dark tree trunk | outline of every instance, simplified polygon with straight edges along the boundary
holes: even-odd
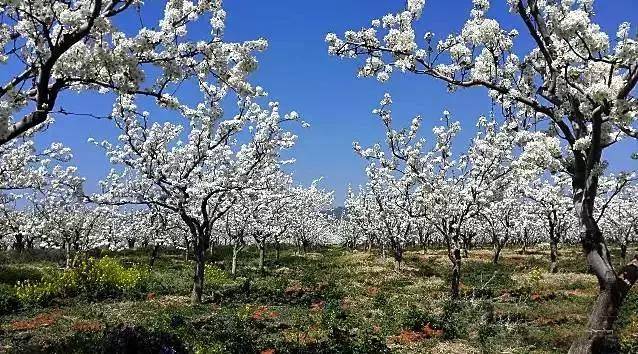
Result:
[[[426,254],[427,249],[426,245],[426,241],[423,230],[421,229],[418,230],[419,239],[419,243],[421,250],[421,254],[424,255]]]
[[[279,262],[280,258],[281,245],[278,241],[275,246],[276,254],[276,261]]]
[[[15,240],[13,244],[13,249],[17,251],[18,253],[22,253],[23,252],[25,248],[25,244],[23,235],[22,234],[18,234],[15,236]]]
[[[309,244],[310,243],[306,240],[302,240],[301,242],[303,253],[304,254],[306,254],[308,250]]]
[[[394,257],[395,263],[394,268],[395,266],[395,271],[399,272],[401,269],[402,262],[403,258],[403,250],[400,248],[395,248],[394,253]]]
[[[593,210],[596,188],[594,180],[592,189],[585,193],[575,188],[575,207],[580,223],[580,236],[586,258],[591,269],[597,277],[599,285],[599,293],[590,315],[585,333],[573,343],[569,350],[569,354],[610,353],[618,352],[618,341],[613,332],[613,326],[618,316],[619,310],[625,297],[638,278],[638,255],[617,274],[612,265],[608,248],[594,216]]]
[[[550,270],[549,268],[550,273],[556,273],[558,270],[558,258],[557,241],[555,240],[551,240],[550,243],[550,259],[551,261],[550,266]]]
[[[599,279],[600,291],[589,317],[586,333],[573,343],[569,350],[569,354],[612,353],[619,352],[618,341],[613,332],[613,327],[618,315],[620,307],[631,287],[635,283],[638,278],[638,255],[623,270],[619,276],[610,271],[604,280]]]
[[[502,250],[502,246],[501,246],[497,244],[495,245],[494,246],[494,252],[492,262],[495,265],[497,265],[499,261],[500,257],[500,254]]]
[[[624,262],[626,261],[627,253],[627,244],[621,244],[620,247],[620,254],[621,258],[623,261]]]
[[[195,261],[195,268],[193,282],[193,287],[191,297],[191,304],[200,304],[202,300],[204,281],[205,255],[205,250],[203,246],[200,241],[195,243],[194,251]]]
[[[461,251],[457,246],[450,256],[452,263],[451,289],[451,299],[458,299],[460,295],[461,266],[462,259],[461,256]]]
[[[149,267],[152,269],[156,261],[159,257],[159,252],[161,245],[157,244],[153,247],[149,260]]]
[[[134,239],[127,239],[128,248],[131,249],[133,249],[135,246],[136,240]]]

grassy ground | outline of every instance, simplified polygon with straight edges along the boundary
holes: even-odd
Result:
[[[491,265],[491,251],[475,250],[464,260],[462,286],[463,300],[458,302],[448,301],[449,262],[442,251],[432,251],[425,255],[408,251],[402,272],[393,272],[393,264],[374,254],[328,249],[300,256],[284,250],[280,261],[269,260],[267,273],[261,276],[256,268],[254,249],[243,253],[238,277],[234,279],[227,274],[229,254],[225,249],[211,255],[205,303],[196,307],[189,304],[192,264],[177,253],[163,253],[152,270],[144,273],[143,284],[134,291],[96,299],[81,292],[68,297],[55,298],[42,305],[21,305],[18,310],[7,298],[17,282],[29,279],[34,283],[58,264],[53,256],[7,258],[0,272],[0,309],[5,302],[5,314],[0,317],[0,352],[160,352],[181,351],[207,353],[480,353],[541,353],[564,352],[583,326],[596,292],[596,278],[588,274],[578,250],[564,248],[561,253],[559,274],[547,274],[548,256],[545,251],[523,255],[505,249],[500,266]],[[619,330],[624,352],[635,352],[638,348],[638,292],[634,288],[619,320]],[[127,267],[147,263],[147,254],[139,251],[111,255]]]

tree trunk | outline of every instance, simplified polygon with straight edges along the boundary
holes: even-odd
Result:
[[[462,260],[461,255],[461,250],[457,247],[455,247],[452,252],[450,256],[452,263],[451,289],[451,299],[458,299],[460,294],[461,265]]]
[[[68,269],[70,268],[71,264],[71,249],[70,244],[67,240],[64,245],[65,251],[65,260],[66,258],[65,264],[65,268]]]
[[[237,245],[234,245],[233,248],[232,260],[231,267],[231,274],[234,278],[236,276],[237,264],[237,256],[239,252]]]
[[[159,257],[159,251],[161,246],[159,244],[155,244],[153,248],[149,259],[149,267],[152,269],[156,261]]]
[[[558,269],[558,258],[557,243],[555,240],[551,240],[550,243],[550,259],[551,261],[550,266],[550,270],[549,268],[550,273],[556,273]]]
[[[21,233],[20,235],[19,232],[15,237],[15,241],[13,244],[13,249],[17,251],[18,253],[22,253],[25,247],[24,244],[24,238]]]
[[[626,262],[627,250],[627,244],[621,244],[620,247],[620,255],[623,262]]]
[[[418,232],[419,236],[419,242],[421,250],[421,254],[424,255],[426,254],[426,244],[423,231],[420,228]]]
[[[616,353],[619,351],[617,339],[613,332],[613,325],[617,318],[621,304],[632,286],[638,278],[638,254],[623,270],[618,277],[613,271],[608,272],[606,278],[599,282],[601,288],[589,318],[586,332],[570,346],[569,354],[611,353]]]
[[[395,249],[394,254],[395,263],[394,266],[395,271],[397,272],[401,271],[402,260],[403,258],[403,250],[401,249]]]
[[[280,258],[280,253],[281,245],[278,241],[275,246],[276,252],[276,259],[277,263],[279,262]]]
[[[386,248],[385,243],[382,243],[382,258],[385,262],[386,258]]]
[[[184,260],[187,261],[189,260],[190,244],[189,240],[188,242],[188,237],[185,236],[184,239],[185,252],[184,256]]]
[[[202,300],[203,289],[204,279],[205,255],[205,250],[201,243],[202,242],[196,242],[194,249],[195,261],[195,269],[193,281],[193,287],[191,297],[191,304],[201,304]]]
[[[618,352],[618,343],[613,331],[613,326],[618,316],[619,310],[626,295],[638,278],[638,255],[617,274],[613,268],[607,246],[594,216],[594,201],[596,190],[596,182],[595,179],[587,192],[575,188],[574,199],[575,210],[579,218],[580,237],[586,258],[590,268],[597,277],[599,285],[599,293],[589,318],[586,330],[572,345],[569,350],[569,354],[612,353]]]
[[[261,241],[258,246],[259,250],[259,269],[262,274],[266,273],[265,272],[265,241]]]
[[[496,244],[495,246],[494,244],[494,252],[492,262],[495,265],[497,265],[499,261],[501,250],[502,252],[502,248],[500,245]]]

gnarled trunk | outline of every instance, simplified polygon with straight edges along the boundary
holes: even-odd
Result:
[[[205,250],[201,242],[196,242],[194,248],[195,264],[195,268],[193,282],[193,287],[191,295],[191,304],[200,304],[202,301],[204,278],[205,256]]]
[[[573,343],[569,350],[569,354],[580,354],[618,352],[617,339],[613,332],[613,326],[618,316],[619,310],[626,295],[638,278],[638,255],[618,273],[613,268],[608,248],[594,216],[593,209],[596,188],[594,180],[592,189],[587,193],[577,190],[574,198],[576,211],[579,218],[581,241],[590,268],[597,277],[599,285],[599,293],[589,318],[585,333]]]
[[[589,317],[586,332],[570,346],[569,354],[611,353],[615,353],[619,351],[617,339],[613,331],[613,327],[618,315],[620,307],[631,287],[635,283],[638,278],[638,255],[630,263],[625,266],[622,272],[618,275],[612,270],[608,271],[603,279],[599,279],[600,291]],[[588,258],[596,259],[598,255],[588,254]]]

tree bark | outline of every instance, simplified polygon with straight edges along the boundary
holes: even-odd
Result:
[[[18,233],[15,237],[15,241],[13,244],[13,249],[17,251],[18,253],[22,253],[25,247],[25,245],[24,238],[22,234]]]
[[[616,275],[613,271],[608,272],[604,280],[599,282],[601,288],[589,318],[587,329],[584,335],[574,342],[570,348],[569,353],[572,354],[615,353],[619,351],[617,339],[613,332],[613,325],[617,318],[621,304],[629,291],[638,278],[638,254],[630,263],[626,265],[620,275]]]
[[[191,297],[191,304],[201,304],[202,300],[203,289],[204,279],[205,255],[205,250],[201,243],[202,242],[196,242],[194,249],[195,259],[195,269],[193,281],[193,287]]]
[[[153,248],[149,259],[149,267],[152,269],[156,261],[159,257],[159,251],[161,246],[159,244],[155,244]]]
[[[599,293],[589,318],[586,330],[572,345],[569,350],[569,354],[580,354],[618,352],[617,339],[613,332],[613,326],[618,316],[619,310],[626,295],[638,278],[638,255],[617,274],[613,267],[608,249],[593,213],[596,188],[595,180],[587,193],[575,188],[575,209],[579,218],[580,236],[586,258],[591,269],[597,277],[599,285]]]
[[[402,263],[403,257],[403,250],[401,249],[395,249],[394,254],[395,263],[394,266],[396,272],[400,272],[401,270]]]
[[[275,246],[276,254],[276,261],[279,262],[280,258],[280,253],[281,245],[278,241]]]
[[[492,262],[494,265],[498,265],[499,260],[500,258],[500,254],[502,250],[502,247],[499,245],[494,245],[494,252]]]
[[[237,256],[239,252],[237,245],[233,245],[233,250],[231,268],[231,275],[234,277],[236,275],[237,265]]]
[[[67,269],[69,269],[71,265],[71,249],[69,241],[65,242],[65,254],[66,258],[65,267]]]
[[[551,240],[550,243],[550,262],[551,260],[549,272],[552,273],[556,273],[558,269],[558,256],[557,243],[555,240]]]
[[[461,264],[462,260],[461,255],[461,251],[459,248],[455,248],[452,253],[451,257],[452,263],[451,290],[451,299],[458,299],[460,295]]]
[[[266,273],[265,272],[265,241],[261,241],[258,245],[259,251],[259,269],[262,274]]]
[[[620,254],[621,258],[623,261],[624,262],[626,261],[627,253],[627,244],[621,244],[620,247]]]

